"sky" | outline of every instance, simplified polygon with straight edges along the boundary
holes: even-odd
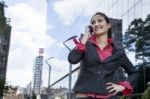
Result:
[[[106,10],[105,6],[99,6],[102,0],[46,0],[4,0],[6,5],[9,6],[5,10],[5,16],[11,19],[10,25],[12,26],[11,36],[10,49],[8,61],[7,71],[7,75],[6,79],[7,83],[16,86],[26,87],[29,83],[33,81],[33,69],[35,57],[39,55],[38,52],[39,48],[45,48],[44,52],[43,57],[44,55],[42,81],[42,86],[48,86],[48,66],[45,62],[45,60],[51,57],[56,57],[48,61],[51,66],[51,84],[57,80],[61,77],[68,73],[69,69],[69,64],[67,60],[67,56],[70,50],[64,47],[63,42],[68,38],[74,35],[80,36],[80,34],[84,32],[84,27],[89,24],[90,19],[93,14],[101,9],[102,12]],[[134,53],[130,53],[128,56],[134,65],[135,64]],[[108,15],[112,15],[115,19],[119,12],[123,13],[119,8],[116,14],[107,13]],[[70,41],[66,43],[71,49],[75,46],[73,42]],[[73,65],[73,69],[79,65]],[[76,74],[74,80],[76,79]],[[123,17],[118,17],[121,18]],[[64,80],[63,83],[64,85]]]

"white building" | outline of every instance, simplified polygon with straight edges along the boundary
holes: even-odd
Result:
[[[31,95],[32,93],[31,82],[26,86],[26,91],[28,95]]]

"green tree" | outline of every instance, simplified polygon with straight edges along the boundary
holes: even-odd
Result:
[[[33,90],[32,95],[32,99],[36,99],[36,95]]]
[[[142,95],[142,99],[150,99],[150,85],[144,92],[143,97]]]
[[[143,92],[146,87],[146,82],[150,81],[150,77],[147,76],[150,75],[150,72],[147,71],[150,71],[150,41],[150,13],[145,20],[140,19],[142,18],[134,19],[129,26],[127,31],[126,32],[124,37],[123,42],[125,46],[125,48],[126,48],[130,51],[135,52],[135,58],[138,62],[137,66],[140,71],[140,78],[138,82],[138,89],[137,87],[138,92]]]

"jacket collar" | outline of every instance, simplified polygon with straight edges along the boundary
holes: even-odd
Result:
[[[96,39],[96,36],[94,35],[92,35],[89,40],[90,40],[90,42],[97,46],[98,46]],[[112,39],[110,38],[107,39],[108,45],[108,46],[112,44]]]
[[[123,48],[119,49],[118,50],[118,45],[114,44],[113,40],[110,38],[108,38],[108,45],[111,45],[113,48],[113,54],[105,60],[104,61],[100,61],[99,58],[96,48],[93,46],[93,50],[94,50],[96,51],[93,51],[97,53],[93,53],[94,57],[99,61],[102,63],[106,63],[112,61],[121,56],[124,52]],[[89,41],[96,46],[98,46],[96,42],[96,36],[94,35],[90,37]]]

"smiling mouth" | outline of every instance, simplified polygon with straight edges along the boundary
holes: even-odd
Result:
[[[102,28],[103,27],[99,27],[94,30],[98,31],[96,30],[101,30]]]

